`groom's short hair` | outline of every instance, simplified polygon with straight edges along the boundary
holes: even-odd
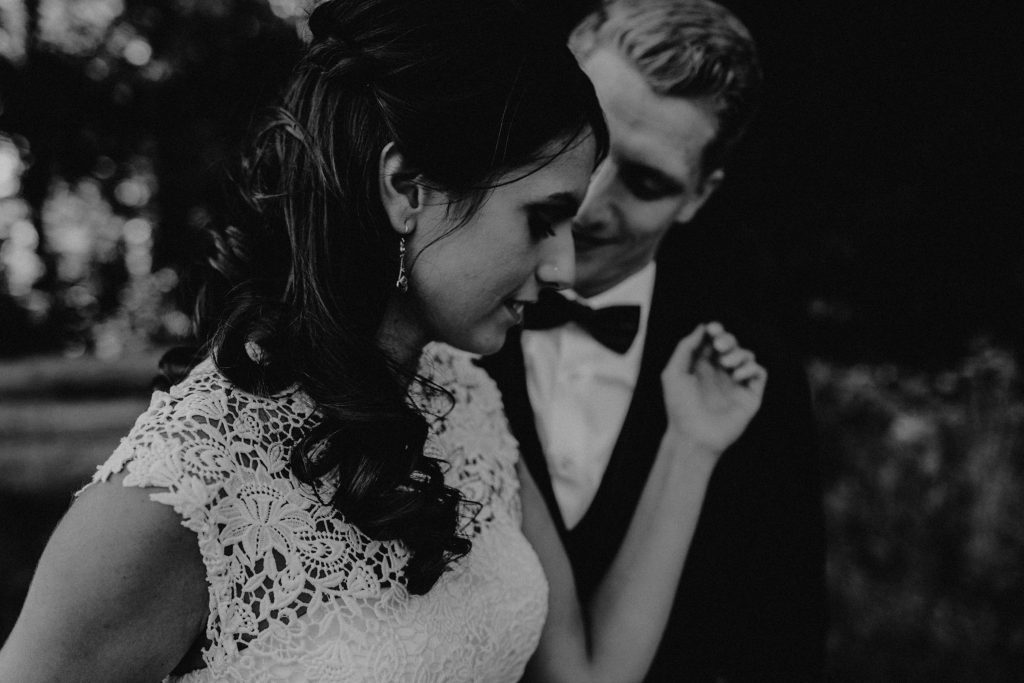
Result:
[[[722,166],[729,152],[742,135],[757,108],[763,79],[756,46],[747,28],[727,9],[709,0],[604,0],[599,8],[586,17],[573,31],[569,40],[570,47],[581,62],[594,50],[604,47],[613,49],[640,73],[654,92],[660,95],[705,101],[710,105],[718,120],[718,131],[702,155],[704,172],[708,173]]]

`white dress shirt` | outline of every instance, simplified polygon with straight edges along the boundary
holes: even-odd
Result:
[[[638,304],[641,308],[638,334],[625,354],[619,354],[602,345],[574,323],[546,330],[527,330],[521,334],[528,393],[540,442],[546,457],[555,496],[567,528],[573,528],[584,516],[597,491],[626,416],[638,377],[655,277],[655,263],[651,264],[612,288],[590,299],[583,298],[570,291],[565,295],[595,308],[625,304]]]

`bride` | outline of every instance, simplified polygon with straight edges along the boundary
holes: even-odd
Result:
[[[329,0],[310,14],[311,43],[273,116],[256,137],[246,165],[244,218],[218,232],[197,322],[206,355],[168,391],[155,391],[150,407],[70,508],[45,550],[21,615],[0,656],[0,681],[351,681],[515,681],[522,677],[561,681],[642,679],[661,634],[710,474],[722,450],[739,436],[759,405],[765,374],[720,325],[701,326],[683,340],[663,374],[669,427],[621,555],[589,605],[579,604],[566,554],[505,424],[499,393],[471,355],[495,352],[542,288],[566,288],[574,277],[570,221],[607,142],[594,92],[561,41],[512,0]]]

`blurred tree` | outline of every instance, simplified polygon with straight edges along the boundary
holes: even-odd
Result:
[[[28,321],[39,343],[30,349],[83,347],[95,350],[97,324],[113,316],[140,318],[123,307],[129,302],[165,307],[169,297],[132,296],[132,286],[153,289],[146,277],[165,268],[180,269],[193,255],[195,228],[218,209],[222,163],[237,150],[257,106],[273,97],[289,70],[301,44],[297,27],[304,3],[257,0],[152,1],[126,0],[39,0],[9,4],[4,17],[21,21],[23,38],[23,49],[9,54],[0,69],[3,109],[0,130],[22,142],[21,152],[25,162],[17,198],[26,203],[43,272],[32,288],[38,295],[34,316],[18,316],[26,301],[0,289],[7,313],[17,318],[21,330]],[[169,326],[156,319],[155,327],[135,333],[180,335],[184,331],[181,316],[168,308]],[[11,335],[0,336],[0,355],[29,350]]]

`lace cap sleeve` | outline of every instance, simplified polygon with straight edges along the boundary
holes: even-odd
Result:
[[[312,404],[298,392],[288,392],[269,398],[254,396],[234,389],[216,369],[210,360],[198,366],[187,379],[167,392],[155,391],[149,406],[111,456],[94,474],[92,483],[106,480],[115,473],[125,471],[123,485],[167,489],[151,496],[154,500],[172,505],[188,521],[194,511],[204,508],[236,471],[258,464],[272,474],[288,462],[282,450],[287,437],[296,434],[313,413]]]
[[[316,418],[312,403],[298,390],[267,397],[255,396],[234,388],[208,360],[168,393],[155,392],[151,404],[106,463],[95,473],[94,482],[107,480],[112,474],[124,471],[123,485],[153,488],[150,499],[173,507],[182,519],[182,524],[196,533],[210,592],[210,619],[206,634],[214,646],[208,656],[214,659],[249,647],[256,638],[272,638],[277,629],[292,623],[296,614],[282,612],[279,606],[301,600],[308,612],[330,595],[352,599],[353,594],[374,595],[398,583],[407,555],[400,545],[371,541],[323,502],[331,494],[300,483],[291,472],[289,454]]]

